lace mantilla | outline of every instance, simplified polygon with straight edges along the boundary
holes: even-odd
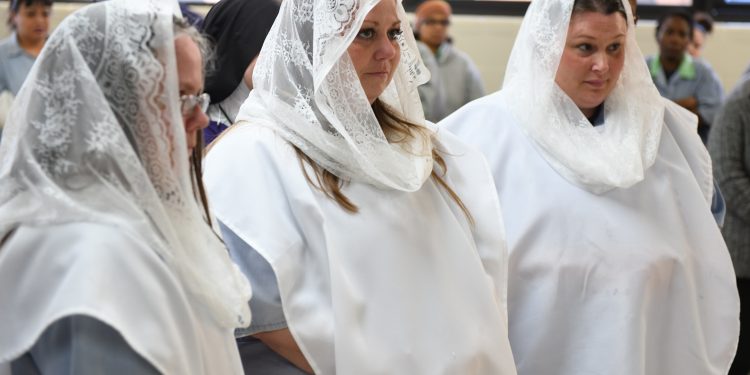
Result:
[[[158,3],[150,1],[113,0],[85,7],[65,19],[49,39],[13,105],[0,151],[0,234],[18,225],[39,225],[86,221],[111,224],[142,238],[161,256],[193,296],[210,310],[218,323],[226,327],[240,327],[249,324],[249,286],[210,227],[204,222],[200,208],[194,197],[184,129],[180,113],[174,45],[172,13],[163,11]]]
[[[298,147],[317,163],[344,180],[356,180],[384,188],[411,191],[419,189],[432,171],[430,134],[426,134],[427,139],[416,138],[412,144],[389,144],[365,95],[347,51],[368,12],[377,4],[379,0],[285,0],[259,56],[253,76],[254,89],[238,114],[237,121],[261,122],[276,129],[286,140]],[[400,63],[392,81],[380,98],[412,123],[425,124],[416,86],[429,80],[429,74],[422,62],[404,9],[398,1],[397,9],[403,32],[398,40],[401,56]]]
[[[601,193],[617,187],[626,188],[642,180],[646,171],[655,161],[664,119],[664,108],[659,94],[652,82],[642,54],[635,39],[635,30],[628,2],[622,1],[628,13],[624,66],[616,87],[604,103],[605,123],[601,126],[593,127],[574,103],[554,82],[565,43],[574,0],[533,0],[521,26],[509,60],[501,95],[505,105],[512,113],[552,167],[564,177],[573,183],[596,193]]]

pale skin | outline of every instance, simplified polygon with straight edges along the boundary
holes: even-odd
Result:
[[[180,95],[199,95],[203,90],[203,83],[204,79],[202,69],[202,59],[200,51],[195,42],[188,35],[180,35],[174,39],[177,65],[179,89]],[[199,106],[195,106],[187,113],[182,114],[186,136],[188,151],[191,152],[196,147],[198,139],[198,132],[203,130],[209,124],[209,119],[206,114],[201,111]]]
[[[382,93],[391,81],[400,60],[400,49],[397,39],[401,32],[401,24],[397,13],[395,1],[381,1],[366,16],[363,23],[354,40],[347,50],[368,100],[372,104]],[[266,332],[258,333],[253,336],[297,367],[312,375],[313,371],[288,328]]]
[[[22,2],[20,4],[17,12],[12,14],[12,21],[15,26],[16,33],[19,46],[27,53],[32,56],[37,57],[41,51],[45,43],[49,29],[49,19],[51,11],[51,7],[36,3],[29,6]]]
[[[595,12],[583,12],[572,15],[565,45],[555,80],[559,87],[568,95],[587,118],[593,117],[597,109],[609,95],[615,87],[623,68],[627,26],[626,21],[622,14],[616,13],[607,15]]]

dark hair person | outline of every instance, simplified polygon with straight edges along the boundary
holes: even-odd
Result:
[[[206,78],[206,92],[212,97],[208,113],[212,121],[204,132],[206,145],[210,143],[235,120],[240,107],[253,87],[252,76],[256,60],[264,41],[279,10],[279,3],[275,0],[221,0],[212,7],[205,18],[204,33],[215,43],[215,65]]]
[[[659,51],[657,55],[648,57],[647,61],[653,81],[661,95],[673,101],[697,115],[699,120],[698,131],[704,143],[707,141],[711,123],[723,100],[723,88],[716,73],[704,62],[693,58],[688,52],[688,48],[693,36],[694,23],[690,14],[683,11],[673,11],[662,15],[657,22],[656,39],[659,46]]]
[[[660,96],[652,81],[638,46],[627,0],[533,0],[523,21],[510,58],[502,90],[471,103],[438,125],[456,133],[460,138],[480,148],[488,159],[505,215],[509,249],[509,334],[519,375],[570,375],[593,374],[636,375],[726,375],[737,345],[739,306],[731,259],[709,208],[714,189],[709,157],[696,132],[696,116]]]
[[[49,19],[53,4],[53,0],[11,0],[9,4],[7,25],[13,31],[10,36],[0,42],[0,92],[9,91],[14,95],[16,95],[35,60],[43,47],[49,33]]]

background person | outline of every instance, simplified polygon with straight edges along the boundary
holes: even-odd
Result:
[[[722,231],[731,255],[736,275],[741,304],[740,313],[740,340],[730,375],[747,375],[750,371],[750,171],[750,76],[739,83],[718,113],[709,141],[708,146],[712,156],[714,173],[726,199],[727,207],[726,221]]]
[[[206,81],[206,92],[210,94],[212,101],[209,107],[210,124],[204,132],[206,145],[210,143],[235,120],[238,110],[252,89],[252,76],[255,63],[264,41],[279,10],[279,3],[275,0],[222,0],[215,4],[207,15],[203,32],[215,43],[216,63]]]
[[[419,51],[431,75],[430,81],[419,87],[419,91],[423,106],[426,120],[437,122],[470,101],[480,97],[485,93],[479,71],[468,55],[453,46],[449,33],[452,9],[448,2],[441,0],[427,0],[419,5],[416,10],[416,27],[419,43]]]
[[[680,11],[674,11],[665,14],[657,20],[656,37],[659,47],[658,55],[648,57],[647,62],[653,80],[660,94],[697,115],[699,119],[698,132],[705,144],[715,115],[723,100],[723,88],[717,76],[704,62],[692,58],[687,52],[693,33],[693,19],[688,13]]]
[[[11,35],[0,42],[0,94],[6,92],[15,96],[20,88],[45,42],[49,31],[49,18],[53,4],[53,0],[11,0],[9,4],[7,25],[13,31]],[[5,120],[4,115],[0,120],[0,136]],[[3,116],[6,111],[2,111]]]

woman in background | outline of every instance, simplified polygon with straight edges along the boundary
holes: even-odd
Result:
[[[430,81],[418,87],[426,119],[433,122],[438,122],[465,104],[484,95],[485,93],[479,70],[468,55],[454,46],[449,34],[452,12],[450,4],[443,0],[426,0],[416,8],[416,27],[419,51],[431,75]]]
[[[204,22],[204,32],[215,44],[215,63],[206,79],[206,92],[212,97],[208,112],[211,122],[204,132],[206,145],[210,143],[235,120],[240,107],[252,89],[252,75],[255,62],[270,28],[279,10],[279,3],[275,0],[222,0],[215,4],[208,13]]]

